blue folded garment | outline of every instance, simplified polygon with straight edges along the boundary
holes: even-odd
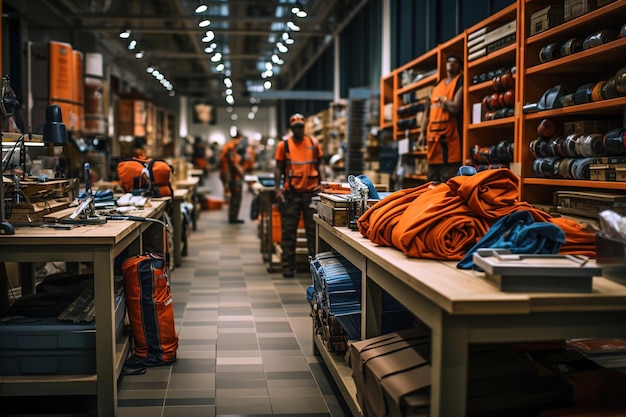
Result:
[[[535,222],[530,212],[524,210],[516,212],[502,218],[492,225],[485,235],[481,238],[479,242],[470,249],[462,260],[458,262],[457,269],[479,269],[473,262],[473,254],[480,248],[508,249],[514,254],[557,254],[565,241],[565,234],[557,225],[547,222]]]

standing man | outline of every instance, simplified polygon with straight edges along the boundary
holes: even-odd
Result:
[[[275,154],[276,166],[274,174],[276,190],[275,194],[281,216],[282,231],[281,246],[282,251],[281,260],[284,278],[291,278],[295,276],[296,267],[295,254],[296,256],[297,229],[301,214],[305,225],[308,251],[310,257],[315,255],[315,225],[313,219],[315,209],[311,207],[312,199],[321,191],[321,183],[324,179],[324,171],[321,166],[323,154],[322,148],[316,140],[304,134],[304,117],[297,113],[290,117],[289,122],[292,132],[292,136],[288,137],[277,145]]]
[[[240,210],[242,198],[242,186],[244,174],[242,163],[244,158],[240,150],[240,143],[243,137],[236,128],[231,133],[231,141],[224,145],[221,155],[221,177],[225,190],[228,186],[230,193],[230,198],[228,210],[228,222],[231,224],[239,224],[244,223],[244,220],[238,218]]]
[[[427,151],[428,171],[428,181],[445,182],[456,174],[462,163],[462,143],[461,130],[463,98],[463,88],[462,61],[459,55],[451,54],[447,56],[446,65],[447,76],[437,84],[432,93],[431,98],[426,100],[424,117],[418,140],[418,147],[426,147]]]

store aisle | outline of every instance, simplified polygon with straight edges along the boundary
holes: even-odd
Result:
[[[240,217],[246,220],[245,224],[228,224],[226,206],[220,211],[205,211],[201,213],[197,231],[191,233],[189,252],[182,265],[172,272],[171,279],[179,341],[178,360],[171,366],[150,369],[143,375],[122,377],[119,389],[119,417],[195,417],[230,416],[263,417],[267,416],[312,417],[342,417],[346,415],[333,391],[321,362],[313,353],[311,322],[305,291],[311,280],[310,275],[299,272],[295,279],[284,279],[280,273],[269,274],[261,256],[255,221],[249,220],[250,193],[245,193]],[[221,189],[215,182],[215,177],[210,177],[208,186],[213,190]]]

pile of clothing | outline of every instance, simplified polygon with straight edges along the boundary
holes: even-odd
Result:
[[[544,245],[532,245],[534,253],[556,253],[595,256],[595,231],[587,231],[584,225],[569,219],[552,216],[526,202],[519,201],[518,177],[507,168],[492,170],[485,170],[472,175],[455,176],[445,183],[429,182],[418,187],[396,191],[375,204],[358,219],[358,227],[361,234],[379,245],[395,247],[410,257],[441,260],[462,260],[487,235],[490,241],[512,232],[510,228],[523,221],[529,224],[536,222],[549,223],[548,227],[535,227],[536,233],[524,234],[525,239],[540,239]],[[503,221],[499,223],[498,237],[493,229],[489,236],[489,229],[505,217],[521,211],[528,213],[514,221]],[[528,246],[529,242],[519,243]]]

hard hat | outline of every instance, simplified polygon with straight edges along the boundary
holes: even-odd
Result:
[[[290,117],[289,122],[289,123],[291,127],[304,126],[304,118],[302,114],[296,113]]]

